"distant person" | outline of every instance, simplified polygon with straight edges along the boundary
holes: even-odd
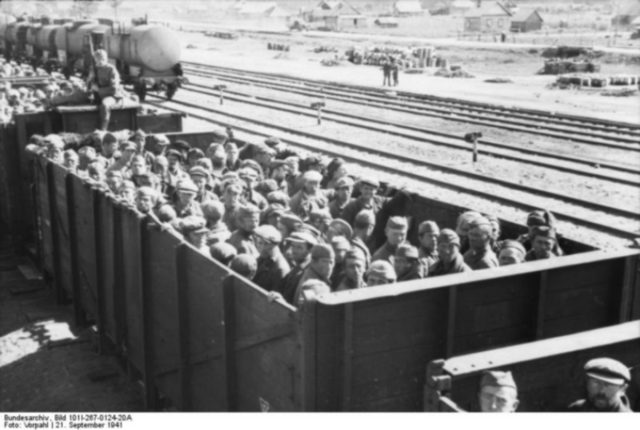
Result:
[[[616,360],[609,358],[597,358],[589,361],[585,364],[584,369],[586,380],[586,399],[581,399],[569,405],[568,410],[572,412],[632,412],[629,404],[629,400],[625,393],[631,378],[629,369],[622,363]]]
[[[385,59],[382,64],[383,76],[383,86],[391,86],[391,65],[389,60]]]
[[[397,86],[399,82],[398,79],[399,69],[399,65],[395,58],[393,57],[392,56],[390,63],[390,69],[393,80],[393,86]]]
[[[107,130],[110,118],[111,110],[124,96],[123,89],[120,82],[120,76],[116,68],[108,62],[107,52],[102,49],[97,49],[94,54],[95,67],[91,68],[87,81],[87,87],[91,97],[99,107],[100,125],[100,130]]]
[[[481,412],[499,412],[504,413],[515,412],[519,404],[517,388],[511,372],[497,371],[487,371],[482,375],[478,396],[478,400]]]
[[[506,42],[507,37],[506,33],[502,32],[500,38],[501,38],[501,42],[504,43]]]

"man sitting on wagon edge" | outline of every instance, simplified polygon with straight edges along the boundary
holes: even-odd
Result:
[[[94,97],[94,101],[99,105],[100,127],[103,130],[107,130],[110,118],[111,109],[124,97],[123,89],[120,83],[120,76],[116,68],[108,62],[107,52],[102,49],[97,49],[94,54],[95,67],[91,68],[87,81],[87,88],[91,97]]]

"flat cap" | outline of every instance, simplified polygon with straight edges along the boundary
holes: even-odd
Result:
[[[276,146],[281,143],[280,139],[276,137],[272,136],[271,136],[266,139],[265,140],[264,142],[267,146],[272,147]]]
[[[244,253],[236,256],[231,260],[230,267],[232,270],[243,276],[248,277],[256,272],[257,268],[257,262],[256,258],[249,254]]]
[[[551,227],[545,226],[534,226],[531,231],[531,236],[532,240],[536,237],[540,236],[541,237],[545,237],[549,238],[556,239],[556,236],[555,229]]]
[[[263,174],[263,170],[259,163],[252,159],[246,159],[242,161],[241,160],[240,166],[241,170],[243,168],[249,168],[256,172],[258,175],[262,176]]]
[[[348,259],[363,261],[361,262],[366,262],[366,257],[364,253],[360,248],[356,247],[352,247],[345,255],[345,260],[350,260]]]
[[[460,246],[460,239],[457,233],[454,231],[450,229],[442,229],[438,238],[438,243],[451,243]]]
[[[511,372],[509,371],[485,371],[482,375],[480,383],[480,388],[487,386],[500,387],[509,387],[517,389],[516,385]]]
[[[459,232],[462,229],[468,226],[473,220],[483,216],[479,213],[474,211],[468,211],[463,213],[458,217],[457,222],[457,226],[456,230]]]
[[[318,165],[323,165],[322,159],[319,156],[311,155],[304,159],[304,164],[308,167]]]
[[[290,212],[286,212],[282,214],[282,215],[279,221],[281,223],[291,231],[298,229],[299,227],[303,225],[303,221],[296,215]]]
[[[117,136],[113,133],[111,132],[107,132],[103,135],[102,140],[102,144],[117,142],[118,140]]]
[[[351,249],[351,244],[350,242],[346,237],[342,236],[336,236],[331,239],[331,246],[332,246],[334,250],[342,250],[347,251]]]
[[[172,149],[167,150],[166,155],[167,157],[171,156],[175,156],[176,157],[180,160],[182,161],[184,157],[183,156],[183,155],[179,150],[175,149],[172,148]]]
[[[395,282],[397,276],[395,271],[392,265],[388,261],[384,260],[377,260],[372,262],[365,276],[369,276],[371,275],[383,277],[390,282]]]
[[[328,227],[334,230],[334,231],[350,240],[353,235],[353,231],[351,227],[347,222],[342,219],[337,218],[331,221]]]
[[[280,232],[276,228],[271,225],[266,224],[258,226],[254,231],[254,234],[264,240],[269,242],[273,244],[279,244],[282,240],[282,236]]]
[[[321,259],[325,258],[334,259],[335,257],[334,250],[330,245],[326,244],[317,244],[312,247],[311,254],[312,259]]]
[[[277,216],[281,217],[282,215],[285,211],[286,210],[284,206],[279,204],[272,204],[265,210],[264,215],[264,219],[268,219],[273,216]]]
[[[171,145],[171,147],[179,150],[180,151],[188,152],[191,148],[190,144],[184,140],[175,140]]]
[[[266,179],[257,184],[256,188],[255,186],[256,191],[257,191],[264,195],[268,195],[270,193],[278,190],[278,186],[275,180],[271,179]]]
[[[468,224],[470,229],[477,229],[488,234],[491,234],[493,230],[493,227],[490,221],[484,216],[480,216],[475,218]]]
[[[239,206],[237,210],[237,216],[240,217],[253,216],[258,215],[260,214],[260,210],[257,206],[250,204],[245,204],[240,206]]]
[[[210,247],[210,254],[212,258],[223,263],[223,264],[228,265],[231,261],[237,254],[237,249],[232,245],[226,242],[218,242]]]
[[[290,199],[288,195],[285,192],[278,190],[268,193],[266,197],[268,202],[272,204],[280,204],[286,207],[290,206],[289,205]]]
[[[198,191],[198,187],[190,180],[192,179],[182,179],[177,183],[176,188],[177,191],[187,193],[191,193],[196,194]]]
[[[193,167],[188,172],[190,176],[199,176],[207,178],[211,175],[209,173],[204,167],[200,166],[197,165]]]
[[[125,141],[120,144],[119,149],[121,151],[129,150],[130,151],[136,151],[137,149],[137,145],[133,142],[129,141]]]
[[[512,249],[520,253],[523,259],[526,254],[526,250],[522,244],[522,243],[517,240],[507,239],[502,242],[500,247],[500,251],[507,249]]]
[[[180,229],[183,234],[196,233],[203,234],[207,234],[208,230],[205,226],[207,221],[203,218],[198,216],[188,216],[180,220]]]
[[[409,259],[415,259],[415,260],[419,259],[419,254],[418,249],[410,244],[406,243],[398,246],[395,253],[395,257],[399,257]]]
[[[350,177],[345,175],[345,176],[340,177],[336,182],[334,186],[335,190],[336,189],[347,187],[353,187],[354,183],[353,179]]]
[[[584,370],[587,376],[617,385],[622,385],[631,381],[631,375],[628,367],[619,361],[609,358],[595,358],[587,362],[584,367]]]
[[[315,208],[310,211],[309,216],[309,221],[312,222],[331,220],[332,218],[330,213],[327,209]]]
[[[370,176],[366,176],[361,178],[360,177],[359,184],[363,185],[369,185],[376,188],[379,188],[380,184],[378,180],[374,177]]]
[[[322,237],[322,233],[315,227],[312,225],[308,223],[304,223],[298,228],[301,230],[306,231],[311,234],[318,239],[319,242],[321,242],[320,238]]]
[[[295,231],[289,235],[285,240],[289,242],[300,243],[304,243],[310,245],[316,245],[318,242],[316,238],[311,234],[305,231]]]
[[[155,144],[163,146],[166,146],[170,144],[170,140],[169,139],[166,135],[162,134],[154,134],[151,139]]]
[[[359,212],[356,216],[354,220],[354,227],[359,228],[364,228],[371,225],[374,225],[376,220],[375,214],[370,210],[364,209]]]
[[[386,228],[389,229],[407,229],[408,227],[407,219],[404,217],[395,216],[389,218],[386,224]]]
[[[204,158],[205,156],[204,152],[199,148],[190,148],[188,151],[188,157]]]
[[[258,154],[265,154],[269,155],[274,156],[276,155],[276,151],[272,148],[268,146],[264,145],[256,145],[255,153]]]
[[[427,220],[428,221],[423,221],[419,226],[419,235],[421,235],[425,233],[429,233],[437,235],[441,234],[440,233],[440,229],[436,222],[435,221]]]

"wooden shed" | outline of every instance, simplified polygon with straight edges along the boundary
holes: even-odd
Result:
[[[541,16],[537,10],[528,10],[525,9],[517,11],[511,19],[511,32],[526,32],[540,30],[542,27],[544,21]]]
[[[477,32],[488,33],[498,33],[508,31],[510,27],[511,16],[507,9],[497,2],[486,2],[481,4],[478,8],[470,10],[465,16],[464,27],[464,32],[479,33]]]
[[[395,16],[399,16],[403,17],[410,16],[416,16],[423,15],[424,11],[420,2],[416,0],[414,1],[408,1],[404,0],[402,1],[396,1],[393,5],[393,12]]]

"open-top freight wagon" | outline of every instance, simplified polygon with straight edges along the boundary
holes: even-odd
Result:
[[[178,235],[103,194],[76,175],[42,157],[25,154],[29,168],[39,244],[40,265],[61,298],[73,299],[78,323],[96,322],[101,346],[112,345],[128,362],[133,376],[142,379],[149,409],[171,406],[183,411],[423,411],[427,364],[433,360],[521,344],[635,321],[640,317],[639,251],[628,249],[608,253],[566,238],[562,245],[569,255],[557,259],[311,297],[299,309],[271,297],[268,293],[187,244]],[[421,220],[433,219],[442,227],[452,227],[458,214],[468,209],[415,195],[405,209],[412,215],[410,237]],[[209,133],[169,133],[170,140],[182,139],[203,150],[213,139]],[[502,220],[503,234],[513,236],[525,232],[527,227]],[[26,142],[17,140],[2,143],[23,148]]]

